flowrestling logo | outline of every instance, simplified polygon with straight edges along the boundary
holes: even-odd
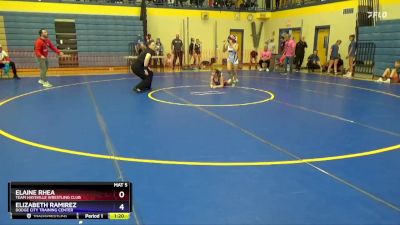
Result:
[[[388,13],[385,11],[381,12],[367,12],[368,16],[368,18],[376,18],[383,19],[388,17]]]

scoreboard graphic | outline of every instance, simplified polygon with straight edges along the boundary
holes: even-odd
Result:
[[[132,196],[132,184],[129,182],[10,182],[8,185],[8,210],[12,219],[119,219],[129,219],[131,210]]]

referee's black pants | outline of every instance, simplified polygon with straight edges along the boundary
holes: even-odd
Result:
[[[133,73],[142,79],[142,81],[136,85],[134,89],[140,89],[141,91],[150,89],[151,87],[153,76],[153,72],[147,69],[148,75],[145,74],[145,68],[143,67],[135,67],[133,64],[131,68],[133,72]]]

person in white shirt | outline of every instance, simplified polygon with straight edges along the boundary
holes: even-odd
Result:
[[[7,69],[11,67],[14,76],[12,77],[15,79],[20,79],[20,78],[17,74],[17,72],[15,64],[13,61],[11,61],[6,51],[4,51],[0,43],[0,69],[5,68],[6,68],[6,69],[5,73],[6,72],[7,74],[9,69]]]

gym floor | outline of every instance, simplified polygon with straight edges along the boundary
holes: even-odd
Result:
[[[74,76],[50,77],[53,88],[43,89],[34,78],[0,81],[0,191],[3,202],[0,206],[0,224],[79,224],[74,220],[12,221],[7,211],[7,181],[129,181],[133,182],[134,208],[129,221],[84,221],[83,224],[210,224],[372,224],[376,225],[400,224],[400,106],[400,86],[302,73],[294,73],[287,76],[271,72],[241,71],[239,86],[220,89],[208,88],[210,72],[155,73],[152,92],[137,94],[131,89],[139,80],[131,75]]]

